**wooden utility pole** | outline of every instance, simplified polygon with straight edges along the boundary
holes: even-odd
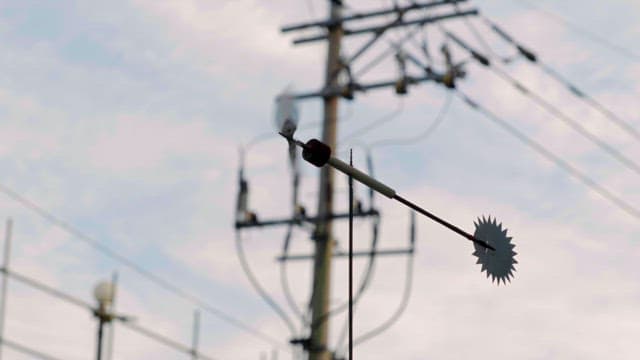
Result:
[[[1,290],[2,291],[0,299],[0,343],[4,343],[5,341],[4,331],[6,315],[6,305],[8,296],[7,292],[8,280],[9,276],[7,272],[9,265],[11,246],[12,229],[13,225],[12,219],[8,218],[6,222],[4,250],[2,267],[3,271]],[[0,344],[0,359],[2,359],[2,344]]]
[[[306,44],[328,41],[324,86],[320,89],[290,95],[293,100],[317,99],[322,98],[324,107],[322,142],[335,151],[337,142],[338,104],[341,97],[352,100],[356,94],[372,90],[394,88],[397,95],[407,94],[407,88],[429,80],[453,88],[455,79],[464,75],[448,68],[443,72],[420,63],[414,56],[402,53],[420,69],[420,73],[412,75],[406,72],[403,63],[402,70],[398,77],[374,82],[360,82],[361,73],[352,74],[351,69],[357,59],[381,39],[388,30],[403,27],[416,27],[392,46],[391,52],[399,52],[403,43],[413,37],[424,25],[457,18],[478,15],[477,9],[456,10],[449,13],[426,14],[415,18],[407,19],[404,15],[409,12],[461,3],[468,0],[447,0],[415,1],[410,4],[361,13],[352,13],[342,17],[343,0],[328,0],[330,4],[329,19],[291,25],[281,28],[283,32],[313,29],[319,31],[317,35],[307,35],[293,40],[293,44]],[[284,261],[314,259],[312,293],[310,301],[311,316],[309,337],[291,339],[289,343],[301,346],[308,354],[308,360],[332,360],[332,352],[328,344],[330,311],[329,307],[332,257],[346,254],[333,252],[334,242],[332,227],[333,220],[346,219],[349,214],[338,214],[333,212],[334,167],[326,166],[320,168],[318,211],[315,216],[303,215],[285,219],[259,220],[255,217],[249,220],[243,217],[237,217],[235,225],[237,231],[247,228],[284,225],[300,225],[304,222],[315,224],[314,238],[315,254],[290,255],[286,253],[277,260]],[[341,58],[341,44],[343,37],[367,35],[369,39],[348,57]],[[394,15],[394,19],[376,25],[356,26],[360,21]],[[376,250],[374,255],[389,255],[412,254],[412,249]],[[353,217],[379,216],[377,209],[370,209],[353,213]],[[371,252],[356,252],[352,256],[371,256]]]
[[[329,304],[331,277],[331,262],[333,247],[332,227],[333,201],[334,169],[330,167],[322,167],[320,171],[318,213],[319,221],[317,222],[314,240],[315,246],[313,291],[311,300],[312,318],[312,324],[309,351],[309,360],[330,360],[330,353],[328,347],[328,339],[329,323],[326,318],[329,311]],[[340,56],[340,49],[343,32],[341,20],[342,1],[333,0],[330,6],[330,20],[336,22],[328,28],[328,45],[325,81],[325,89],[338,87],[338,78],[337,73],[341,71]],[[322,140],[334,150],[336,147],[338,106],[340,97],[336,94],[328,94],[324,99],[324,118]]]

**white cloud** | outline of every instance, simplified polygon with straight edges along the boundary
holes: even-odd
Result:
[[[80,5],[67,22],[84,29],[78,15],[104,30],[87,29],[90,37],[117,60],[108,65],[68,57],[60,51],[66,39],[35,39],[33,47],[23,47],[21,38],[4,33],[2,63],[13,70],[0,80],[0,112],[5,119],[0,132],[0,152],[6,183],[136,261],[285,343],[288,337],[282,324],[256,297],[239,268],[234,249],[232,223],[236,187],[237,137],[248,139],[270,124],[272,94],[294,79],[300,89],[319,88],[325,59],[323,46],[293,48],[277,29],[280,24],[300,21],[305,2],[255,2],[137,1],[128,3]],[[374,152],[386,160],[377,173],[402,193],[468,230],[476,216],[489,213],[501,219],[513,235],[520,264],[512,284],[503,288],[490,285],[473,262],[470,243],[422,219],[414,291],[407,313],[386,333],[356,349],[357,356],[370,359],[394,357],[410,359],[487,357],[502,358],[603,358],[616,345],[618,358],[637,358],[634,336],[639,330],[633,307],[640,297],[635,275],[638,223],[546,162],[458,105],[455,114],[429,142],[410,148]],[[13,205],[5,201],[1,214],[14,215],[21,232],[15,254],[15,268],[89,300],[91,285],[118,266]],[[505,84],[470,66],[469,91],[551,148],[574,161],[608,187],[632,201],[637,200],[636,179],[613,165],[593,163],[598,150],[518,96]],[[12,288],[8,334],[70,359],[87,357],[93,350],[94,323],[90,316],[25,289]],[[141,324],[188,344],[192,305],[166,293],[128,270],[123,270],[119,310],[138,317]],[[284,143],[276,139],[256,145],[247,159],[252,205],[262,219],[290,214]],[[570,72],[592,61],[592,53],[557,24],[528,11],[500,22],[524,43],[536,48],[550,64]],[[534,68],[517,64],[512,73],[633,157],[639,148],[582,106]],[[381,321],[400,299],[403,260],[380,259],[374,282],[357,313],[356,334]],[[619,67],[614,63],[577,79],[590,90],[621,68],[616,85],[599,86],[593,95],[631,119],[637,106],[637,67]],[[252,359],[270,346],[206,314],[202,338],[205,351],[221,358]],[[248,255],[261,281],[284,304],[276,262],[285,229],[256,232],[246,242]],[[406,113],[376,135],[414,131],[441,101],[441,92],[417,90],[406,100]],[[378,200],[384,212],[381,247],[406,245],[407,210],[390,201]],[[173,358],[161,347],[119,327],[116,339],[116,358]],[[358,99],[353,122],[344,126],[358,128],[380,113],[394,110],[398,100],[385,91]],[[300,307],[307,301],[311,264],[290,264],[291,285]],[[315,212],[316,172],[305,164],[302,194],[310,213]],[[335,263],[334,305],[345,299],[344,261]],[[311,252],[312,244],[306,232],[298,231],[293,244],[295,253]],[[320,108],[304,104],[305,123],[320,116]],[[369,241],[367,225],[358,228],[362,248]],[[392,62],[371,75],[395,74]],[[336,227],[336,237],[344,249],[344,223]],[[374,6],[365,1],[351,4],[354,8]],[[345,192],[338,193],[337,204],[345,204]],[[0,19],[0,27],[11,28],[14,24]],[[333,323],[332,336],[337,336],[339,322]],[[463,31],[462,23],[450,28]]]

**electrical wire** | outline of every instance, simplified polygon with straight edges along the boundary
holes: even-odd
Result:
[[[371,148],[390,146],[404,146],[413,144],[417,142],[427,140],[437,129],[446,118],[446,114],[448,113],[453,97],[452,92],[448,92],[444,101],[438,113],[429,126],[422,132],[414,136],[405,137],[401,138],[385,139],[369,143],[368,146]]]
[[[375,267],[375,253],[377,249],[379,220],[374,220],[374,224],[375,230],[373,231],[370,254],[368,259],[368,263],[363,273],[360,277],[361,279],[353,301],[354,305],[358,303],[369,284]],[[349,303],[345,302],[331,309],[309,325],[310,329],[315,329],[324,323],[329,318],[343,312],[348,309]]]
[[[568,20],[564,17],[556,14],[550,11],[533,4],[532,2],[524,0],[512,0],[538,12],[546,15],[557,22],[562,24],[566,27],[571,29],[575,32],[592,41],[597,43],[606,48],[621,55],[634,62],[640,62],[640,55],[625,47],[613,43],[603,36],[588,30]]]
[[[378,216],[372,219],[372,236],[368,261],[364,271],[360,277],[360,281],[353,302],[356,306],[370,283],[375,267],[375,260],[379,235],[379,230],[380,220]],[[346,302],[330,310],[314,322],[309,325],[310,329],[314,329],[321,325],[327,319],[332,316],[338,315],[348,309],[349,303]],[[367,149],[367,166],[369,175],[373,177],[374,175],[373,162],[370,154]],[[369,189],[369,201],[370,209],[373,209],[375,196],[375,192]],[[345,331],[343,326],[343,332]]]
[[[415,254],[413,250],[407,259],[405,280],[403,292],[401,300],[398,306],[391,316],[379,325],[359,336],[355,339],[353,345],[356,346],[361,344],[377,336],[388,329],[399,320],[400,317],[406,309],[411,296],[413,280],[413,266]],[[411,215],[411,224],[410,239],[412,250],[415,243],[415,214],[412,210]]]
[[[534,101],[539,106],[551,114],[557,119],[563,122],[585,138],[593,143],[610,156],[629,169],[640,175],[640,165],[594,134],[589,131],[577,121],[564,113],[561,110],[527,87],[510,75],[497,67],[492,66],[488,69],[496,75],[512,85],[518,92]]]
[[[0,191],[26,208],[32,211],[47,221],[106,256],[122,264],[133,271],[167,291],[197,306],[206,312],[234,326],[239,329],[279,348],[286,348],[282,342],[269,335],[258,330],[205,301],[146,269],[94,239],[69,223],[59,218],[47,211],[42,207],[16,192],[5,185],[0,184]]]
[[[537,66],[545,73],[563,85],[575,96],[597,111],[607,119],[615,124],[629,135],[640,141],[640,132],[630,124],[612,111],[589,95],[583,90],[567,79],[552,67],[539,59],[534,53],[528,50],[495,24],[493,21],[483,16],[486,25],[491,29],[499,36],[507,42],[514,46],[518,51],[520,55],[526,59],[532,64]]]
[[[386,58],[395,52],[394,47],[389,47],[384,51],[371,60],[367,63],[361,68],[355,72],[354,76],[358,77],[364,74],[370,70],[377,65]],[[400,46],[407,41],[408,41],[416,35],[421,28],[417,25],[415,28],[405,34],[400,40],[396,41],[397,45]]]
[[[457,88],[457,96],[473,109],[478,112],[526,145],[548,160],[554,163],[561,169],[568,173],[580,181],[585,185],[622,210],[636,219],[640,220],[640,210],[628,203],[599,184],[595,180],[584,173],[546,148],[541,144],[532,139],[509,123],[475,101],[468,96],[461,90]]]
[[[400,98],[398,101],[396,109],[395,109],[388,113],[383,115],[382,116],[357,130],[354,131],[343,137],[339,140],[339,143],[342,143],[349,139],[359,137],[376,128],[398,117],[404,110],[404,99]]]
[[[372,243],[370,247],[371,249],[367,266],[363,276],[362,276],[353,302],[354,308],[353,310],[355,314],[356,307],[355,307],[370,284],[375,270],[375,262],[377,246],[379,235],[379,229],[380,223],[379,219],[374,219],[372,227]],[[345,320],[341,330],[336,348],[341,347],[346,338],[348,327],[348,322]],[[345,310],[345,309],[336,308],[332,314],[332,315],[336,315]]]
[[[259,295],[267,304],[281,319],[286,324],[292,336],[296,334],[295,325],[286,313],[266,291],[260,284],[251,269],[245,256],[241,235],[241,231],[236,231],[236,252],[242,268],[249,281]]]
[[[493,50],[489,45],[487,41],[482,37],[477,29],[469,19],[465,16],[463,16],[463,21],[465,25],[469,30],[475,38],[477,42],[481,44],[485,51],[490,54],[494,57],[499,59],[504,62],[508,62],[509,60],[500,56],[495,52]],[[460,13],[460,9],[456,1],[453,5],[455,9],[456,13]]]
[[[42,360],[62,360],[62,359],[48,355],[44,353],[25,346],[8,339],[4,338],[0,338],[0,344],[1,344],[26,355],[32,356]]]
[[[286,259],[289,253],[289,244],[291,239],[293,228],[293,224],[289,224],[285,236],[283,251],[282,255],[283,259],[280,264],[280,280],[284,295],[289,307],[294,313],[301,321],[303,324],[305,321],[305,316],[301,308],[297,305],[290,287],[287,268],[287,263]]]
[[[545,63],[538,61],[537,64],[543,71],[566,86],[569,91],[582,100],[619,127],[621,129],[640,142],[640,132],[630,124],[624,120],[602,104],[567,80],[550,66]]]
[[[286,259],[289,253],[290,244],[292,236],[293,228],[294,223],[289,223],[287,229],[283,243],[282,260],[280,264],[280,280],[285,298],[290,308],[301,321],[301,323],[305,323],[305,317],[301,308],[296,303],[290,288],[287,267],[287,263]],[[298,202],[299,175],[293,167],[292,169],[292,214],[293,212],[292,218],[296,218],[298,215],[296,209]]]
[[[513,86],[519,92],[559,120],[563,122],[585,138],[597,146],[606,153],[624,166],[640,175],[640,165],[594,134],[589,131],[577,121],[564,113],[558,108],[530,89],[506,72],[492,64],[486,57],[482,55],[451,33],[441,28],[446,36],[452,39],[458,45],[472,55],[477,62],[481,64],[483,68],[487,68],[492,73]]]

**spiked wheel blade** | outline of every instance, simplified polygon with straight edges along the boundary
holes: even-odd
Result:
[[[476,263],[482,266],[481,271],[486,271],[487,277],[491,276],[494,283],[497,279],[498,286],[501,282],[506,285],[506,280],[510,281],[513,276],[514,266],[518,262],[513,258],[517,253],[512,250],[516,246],[511,243],[512,238],[507,236],[507,229],[502,229],[502,223],[498,224],[495,218],[492,220],[490,216],[487,220],[483,217],[479,218],[477,223],[474,223],[476,227],[474,236],[485,241],[496,249],[495,251],[482,247],[474,243],[474,250],[473,255],[478,258]]]

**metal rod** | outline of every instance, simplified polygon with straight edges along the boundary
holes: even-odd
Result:
[[[5,272],[2,277],[2,291],[0,309],[0,339],[4,339],[4,326],[6,314],[6,309],[8,285],[8,276]],[[12,219],[10,218],[6,221],[5,236],[4,251],[3,258],[3,262],[2,266],[8,269],[9,265],[11,248],[12,228]],[[0,359],[2,359],[2,346],[0,346]]]
[[[412,209],[424,215],[442,225],[462,236],[475,243],[481,246],[495,251],[496,249],[484,241],[481,240],[468,233],[454,225],[444,220],[433,214],[404,198],[396,194],[394,198]]]
[[[353,360],[353,176],[349,174],[349,216],[349,245],[348,249],[349,253],[349,276],[348,280],[349,292],[349,306],[348,310],[349,324],[349,340],[348,344],[349,350],[349,360]],[[350,151],[350,166],[353,167],[352,148]]]
[[[113,356],[115,329],[114,330],[115,322],[110,322],[108,330],[107,339],[106,354],[105,359],[112,360]],[[111,281],[113,288],[114,293],[113,294],[113,299],[110,308],[112,314],[116,312],[116,303],[118,288],[118,283],[119,277],[117,271],[114,271],[112,275],[112,281]]]
[[[97,345],[97,353],[96,358],[97,360],[101,360],[102,356],[102,349],[103,333],[103,329],[105,321],[104,320],[102,316],[98,316],[99,320],[98,324]]]
[[[370,32],[375,32],[380,30],[383,28],[391,28],[415,25],[421,25],[465,16],[478,15],[479,11],[475,9],[442,15],[438,15],[429,17],[425,17],[418,19],[398,22],[394,24],[379,26],[381,25],[367,27],[356,29],[344,29],[344,35],[346,36],[357,35]],[[324,34],[308,37],[298,38],[293,40],[293,44],[300,44],[324,40],[328,40],[328,35]]]
[[[435,221],[471,241],[481,246],[495,251],[496,249],[484,241],[481,240],[450,223],[444,220],[422,208],[397,194],[394,190],[376,179],[334,157],[329,156],[325,163],[321,165],[323,169],[330,165],[329,168],[334,168],[346,175],[354,178],[363,184],[389,198],[397,200],[403,204]],[[331,147],[328,148],[330,152]]]
[[[197,360],[198,358],[198,348],[200,328],[200,313],[198,309],[196,309],[195,311],[194,309],[192,340],[192,358],[193,360]]]
[[[396,13],[405,13],[408,11],[421,9],[443,5],[466,2],[468,0],[440,0],[442,1],[437,1],[425,3],[416,3],[406,6],[396,6],[392,8],[378,10],[365,13],[357,13],[334,20],[328,20],[297,24],[288,25],[281,28],[281,32],[287,32],[315,27],[328,27],[337,25],[339,23],[343,23],[348,21],[359,20]]]
[[[407,249],[396,249],[378,250],[374,252],[370,251],[353,251],[353,257],[370,256],[373,254],[377,256],[400,255],[413,253],[413,249],[409,248]],[[314,255],[306,254],[300,254],[296,255],[281,256],[276,258],[277,261],[298,260],[305,260],[312,259]],[[333,257],[347,257],[349,253],[343,252],[334,252]]]

